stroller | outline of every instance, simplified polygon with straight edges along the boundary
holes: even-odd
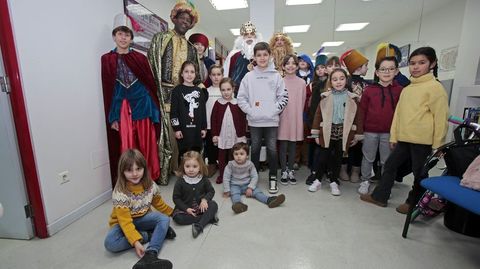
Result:
[[[427,172],[437,165],[441,159],[445,159],[446,168],[441,175],[457,176],[461,178],[471,162],[480,154],[480,125],[475,123],[471,123],[462,119],[457,118],[450,116],[449,121],[458,125],[454,131],[454,141],[448,143],[440,147],[428,157],[424,165],[425,172]],[[430,217],[433,217],[441,213],[447,202],[431,191],[427,190],[416,205],[410,209],[406,219],[402,236],[405,237],[408,230],[409,223],[413,222],[420,214]]]

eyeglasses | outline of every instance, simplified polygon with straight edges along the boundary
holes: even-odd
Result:
[[[386,73],[393,72],[398,68],[394,67],[391,67],[393,68],[380,68],[379,67],[378,72],[382,73]]]

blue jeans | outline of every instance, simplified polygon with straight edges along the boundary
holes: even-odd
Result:
[[[259,163],[261,147],[262,143],[262,137],[265,141],[265,143],[267,150],[267,154],[269,169],[269,176],[277,176],[277,144],[276,146],[277,138],[277,131],[278,127],[254,127],[250,126],[251,142],[251,149],[252,153],[251,156],[251,160],[254,164],[257,170],[260,171]]]
[[[170,218],[162,213],[156,211],[152,211],[141,217],[133,218],[133,223],[135,227],[141,234],[143,243],[150,242],[146,250],[153,250],[158,253],[162,246],[169,226]],[[111,252],[120,252],[129,249],[133,247],[128,241],[123,232],[119,224],[115,224],[110,230],[105,238],[104,245],[107,250]],[[150,240],[147,231],[152,233]]]
[[[232,203],[234,204],[238,202],[241,202],[241,195],[245,193],[248,187],[248,184],[241,185],[237,185],[231,184],[230,189]],[[265,204],[267,204],[268,198],[270,197],[266,196],[258,187],[253,190],[253,197],[254,197],[259,201]]]

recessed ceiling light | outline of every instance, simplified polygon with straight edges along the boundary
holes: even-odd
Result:
[[[323,52],[319,54],[322,55],[322,54],[327,56],[328,55],[333,53],[330,52]],[[316,55],[317,57],[317,52],[315,52],[311,55],[315,57]]]
[[[340,24],[336,29],[336,31],[357,31],[362,29],[368,25],[370,23],[366,22],[364,23],[352,23]]]
[[[292,43],[292,46],[295,47],[300,47],[302,43]]]
[[[225,10],[236,9],[247,8],[248,6],[248,2],[245,0],[231,0],[227,1],[223,0],[209,0],[213,7],[217,10]]]
[[[240,34],[240,28],[233,28],[235,29],[230,29],[230,32],[235,36],[239,36]]]
[[[330,42],[323,42],[321,46],[325,47],[330,46],[339,46],[343,44],[345,42],[343,41],[332,41]]]
[[[284,26],[283,28],[283,32],[286,33],[296,33],[307,32],[309,29],[310,25],[295,25],[293,26]]]
[[[300,5],[317,4],[322,3],[323,0],[286,0],[286,5]]]

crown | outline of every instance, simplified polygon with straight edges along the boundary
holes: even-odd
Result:
[[[254,33],[256,32],[256,28],[251,21],[247,21],[249,22],[244,23],[240,29],[240,34],[242,35]]]

